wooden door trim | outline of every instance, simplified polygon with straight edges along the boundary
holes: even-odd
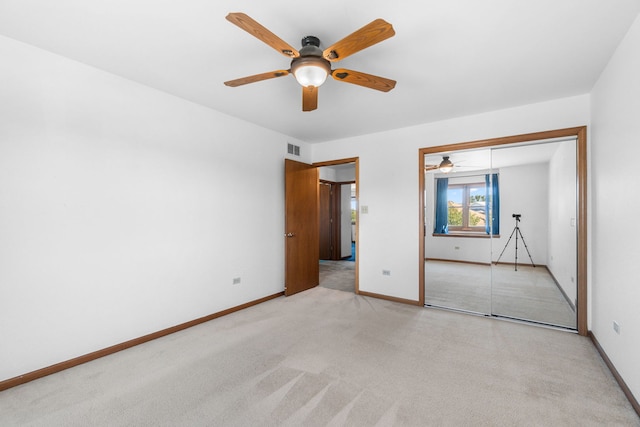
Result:
[[[342,226],[341,222],[341,186],[334,183],[331,186],[331,205],[332,225],[331,229],[332,235],[332,260],[341,260],[341,243],[342,245],[341,232]],[[340,191],[336,191],[338,188]]]
[[[318,207],[319,212],[318,216],[319,226],[319,259],[324,260],[334,260],[335,237],[334,216],[334,200],[333,196],[335,188],[333,184],[325,180],[319,180],[318,187],[319,202]]]
[[[312,163],[312,165],[317,167],[328,166],[344,164],[351,163],[355,163],[356,165],[356,170],[357,170],[359,159],[359,157],[354,157],[350,158],[347,158],[328,161],[318,162]],[[357,178],[357,173],[356,175],[356,180]]]
[[[360,295],[359,284],[359,269],[360,251],[359,216],[359,192],[360,188],[359,183],[359,157],[353,157],[349,158],[346,158],[334,160],[318,162],[313,163],[312,166],[321,167],[351,163],[355,163],[355,173],[356,195],[356,222],[355,226],[356,234],[356,240],[355,245],[356,249],[355,270],[355,294]],[[346,183],[352,183],[351,181]]]
[[[419,263],[419,302],[422,307],[425,301],[424,286],[425,275],[424,266],[425,223],[424,206],[424,193],[425,189],[424,176],[424,155],[434,153],[481,148],[487,148],[517,143],[565,137],[576,137],[576,167],[577,227],[577,330],[580,335],[587,336],[588,332],[587,305],[587,185],[587,126],[576,127],[509,136],[423,148],[419,149],[419,163],[418,167],[419,187]]]

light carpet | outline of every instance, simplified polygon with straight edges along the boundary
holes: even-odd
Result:
[[[0,424],[4,426],[318,426],[427,426],[436,425],[467,426],[595,426],[610,425],[639,426],[640,421],[588,338],[570,333],[380,300],[320,287],[289,297],[282,297],[189,329],[0,393]]]
[[[343,261],[321,260],[319,263],[319,285],[326,288],[355,293],[355,262]]]

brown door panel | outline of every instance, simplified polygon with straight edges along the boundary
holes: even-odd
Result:
[[[319,285],[319,208],[318,169],[310,165],[286,159],[285,161],[285,295],[291,295]]]

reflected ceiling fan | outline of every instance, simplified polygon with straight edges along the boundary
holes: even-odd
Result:
[[[438,169],[440,172],[447,173],[451,172],[455,166],[451,160],[449,160],[449,156],[443,156],[443,159],[439,164],[435,165],[436,164],[430,165],[425,165],[425,171],[429,171]]]
[[[465,160],[460,160],[455,164],[450,160],[450,156],[442,156],[442,161],[438,164],[426,164],[424,168],[425,172],[436,170],[443,173],[448,173],[452,172],[456,168],[465,168],[471,170],[479,170],[484,168],[473,165],[463,165],[457,164],[461,162],[465,162]]]
[[[341,60],[364,49],[387,39],[395,35],[392,25],[381,19],[377,19],[323,50],[320,49],[320,40],[314,36],[307,36],[302,39],[302,48],[298,51],[257,22],[244,13],[231,13],[226,16],[227,20],[254,36],[287,57],[292,58],[290,68],[286,70],[277,70],[223,82],[228,86],[234,87],[269,79],[293,74],[296,79],[302,86],[302,111],[311,111],[317,109],[318,87],[323,84],[329,74],[336,80],[345,82],[381,91],[386,93],[395,87],[396,82],[390,79],[342,68],[331,69],[331,63]]]

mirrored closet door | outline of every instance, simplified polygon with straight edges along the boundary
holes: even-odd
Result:
[[[424,253],[424,295],[425,305],[459,310],[486,315],[520,320],[576,330],[577,270],[576,138],[564,138],[492,147],[426,154],[424,177],[424,222],[425,226]]]
[[[487,224],[487,192],[486,177],[491,167],[490,150],[454,153],[436,153],[425,157],[425,213],[425,304],[482,314],[491,313],[491,242],[486,232]]]

